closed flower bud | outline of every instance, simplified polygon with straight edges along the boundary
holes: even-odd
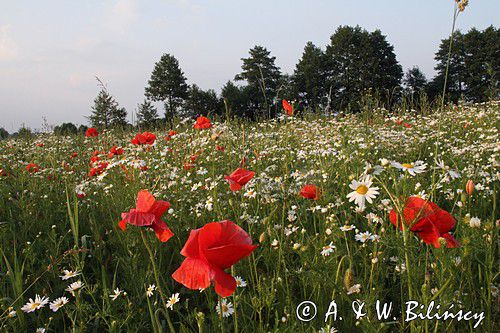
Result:
[[[473,194],[474,190],[475,186],[474,188],[474,183],[473,181],[469,179],[467,182],[466,187],[466,191],[469,196],[471,196]]]
[[[350,268],[346,270],[344,277],[344,286],[347,290],[348,289],[352,286],[353,282],[353,270]]]
[[[260,235],[259,239],[259,243],[263,243],[266,239],[266,233],[264,232]]]

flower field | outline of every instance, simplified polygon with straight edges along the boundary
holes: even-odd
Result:
[[[493,332],[499,323],[498,230],[499,225],[498,200],[499,104],[493,103],[453,106],[441,112],[394,115],[382,110],[354,115],[293,117],[285,114],[276,120],[254,123],[197,118],[179,121],[173,130],[125,132],[88,130],[86,135],[66,137],[49,134],[0,141],[0,229],[2,258],[0,262],[0,325],[5,332],[104,332],[473,332]],[[432,301],[441,308],[432,310],[432,318],[408,320],[408,301],[415,301],[427,308]],[[456,314],[460,309],[482,315],[444,320],[435,316],[447,310]],[[393,304],[390,317],[379,319],[376,303]],[[302,310],[303,301],[314,302],[315,308]],[[365,303],[357,319],[354,306]],[[333,300],[338,315],[330,315]]]

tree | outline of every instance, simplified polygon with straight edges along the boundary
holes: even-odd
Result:
[[[246,87],[239,87],[235,85],[232,81],[228,81],[223,87],[221,93],[222,97],[226,104],[226,106],[229,110],[229,117],[235,116],[249,118],[251,117],[251,112],[249,108],[249,98]]]
[[[296,66],[292,79],[293,90],[299,98],[309,106],[314,108],[316,106],[320,104],[322,98],[325,94],[325,80],[324,63],[325,57],[323,52],[320,48],[315,46],[312,42],[308,42],[305,47],[301,58]]]
[[[451,101],[455,102],[462,97],[472,101],[479,102],[498,97],[498,83],[500,80],[500,29],[491,26],[482,31],[473,28],[464,34],[459,31],[455,32],[451,52],[446,91],[446,98]],[[437,74],[430,83],[428,87],[428,92],[431,97],[437,97],[442,93],[446,71],[446,65],[448,57],[450,37],[442,40],[435,55],[435,59],[437,63],[435,67]]]
[[[77,134],[78,132],[78,128],[72,123],[64,123],[60,125],[59,125],[54,128],[54,134],[58,135],[62,135],[66,136],[68,135]]]
[[[415,66],[410,69],[409,68],[405,74],[403,82],[406,89],[408,93],[413,94],[417,94],[424,90],[427,83],[427,80],[424,73],[420,69],[418,66]]]
[[[184,109],[188,116],[197,116],[201,115],[205,116],[210,115],[223,115],[223,106],[222,101],[217,95],[215,91],[211,89],[205,91],[200,88],[195,84],[189,87],[189,96],[185,103]]]
[[[138,106],[137,119],[138,123],[140,126],[149,127],[154,126],[158,121],[158,113],[156,107],[153,106],[150,100],[146,99],[144,99],[143,103],[139,104]]]
[[[112,96],[110,95],[105,87],[102,87],[98,95],[94,100],[94,104],[92,107],[92,113],[89,119],[92,127],[101,128],[108,128],[114,126],[124,126],[127,124],[126,119],[127,113],[125,108],[121,108]]]
[[[173,122],[173,118],[177,113],[180,107],[188,96],[188,88],[184,74],[180,68],[178,60],[173,56],[169,54],[164,54],[158,62],[156,63],[147,87],[145,89],[147,97],[154,101],[159,101],[164,103],[165,111],[165,118],[172,123]]]
[[[360,27],[340,26],[331,37],[325,52],[325,69],[327,86],[326,90],[331,92],[334,108],[358,111],[362,108],[363,95],[372,90],[379,94],[385,94],[390,103],[395,101],[389,99],[399,87],[402,76],[402,70],[396,59],[393,48],[379,30],[370,33]]]
[[[463,34],[457,30],[454,34],[453,45],[447,77],[446,98],[455,102],[460,98],[465,91],[465,84],[464,79],[466,74],[465,61],[465,57],[466,53]],[[449,46],[450,42],[450,38],[442,40],[438,50],[435,55],[435,59],[437,63],[434,69],[436,70],[437,74],[433,79],[428,86],[428,94],[433,99],[440,96],[443,90],[444,80],[446,73],[446,66],[448,59]]]
[[[3,127],[1,128],[0,129],[0,140],[3,139],[5,139],[9,137],[9,134],[7,130],[6,131]]]
[[[498,84],[500,80],[500,29],[491,26],[482,31],[480,31],[474,28],[464,35],[465,57],[464,56],[465,66],[465,73],[464,82],[466,91],[465,94],[468,99],[478,102],[485,101],[490,98],[494,99],[498,98]]]
[[[265,116],[263,115],[271,116],[271,105],[274,98],[277,97],[278,86],[281,75],[280,69],[275,64],[275,57],[270,55],[270,51],[263,47],[257,45],[249,51],[250,56],[247,58],[242,58],[242,72],[235,76],[235,80],[240,81],[246,80],[248,87],[248,92],[250,97],[251,107],[258,115]]]

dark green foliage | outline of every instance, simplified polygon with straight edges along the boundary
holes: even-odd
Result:
[[[125,126],[127,124],[126,119],[127,113],[125,108],[121,108],[112,96],[108,92],[105,88],[102,88],[98,95],[95,99],[92,108],[92,113],[89,119],[92,127],[100,128],[121,127]]]
[[[189,87],[189,96],[185,103],[184,108],[187,115],[193,116],[197,116],[204,115],[202,116],[213,115],[222,115],[224,111],[223,101],[219,98],[214,90],[210,89],[205,91],[200,88],[195,84]]]
[[[408,69],[406,73],[403,81],[406,91],[411,94],[417,94],[423,90],[424,90],[427,83],[427,80],[424,73],[420,69],[418,66],[415,66],[410,69]]]
[[[301,58],[297,64],[292,78],[293,86],[293,92],[295,93],[295,97],[298,98],[308,106],[313,108],[319,105],[326,94],[325,77],[325,56],[323,52],[320,48],[315,46],[312,42],[308,42],[305,47]]]
[[[498,84],[500,77],[500,30],[490,25],[487,29],[480,31],[474,28],[465,34],[458,31],[454,34],[446,91],[446,96],[447,100],[456,101],[463,96],[467,99],[478,102],[498,97]],[[442,91],[446,72],[446,65],[448,57],[450,38],[442,40],[435,57],[437,64],[435,68],[437,74],[428,86],[428,92],[431,97],[438,97]]]
[[[163,102],[165,107],[165,118],[170,121],[172,120],[188,96],[188,88],[184,74],[180,68],[178,60],[173,56],[169,54],[164,54],[158,62],[156,63],[145,91],[147,97],[154,101]]]
[[[402,76],[402,69],[396,59],[393,48],[379,30],[370,33],[360,27],[340,26],[331,37],[325,52],[326,58],[327,91],[331,90],[332,106],[338,110],[356,111],[360,110],[362,97],[369,89],[373,89],[390,104],[395,101]]]
[[[0,129],[0,139],[4,139],[8,138],[9,134],[7,130],[6,131],[3,127],[1,128]]]
[[[158,113],[156,107],[152,104],[150,100],[146,99],[142,103],[138,105],[137,120],[139,126],[146,127],[151,127],[155,125],[158,121],[159,119]]]
[[[246,81],[248,88],[245,89],[249,99],[249,110],[252,118],[267,116],[272,116],[271,111],[271,105],[278,92],[281,74],[280,69],[275,64],[276,57],[270,55],[270,51],[263,47],[258,45],[249,50],[249,58],[242,58],[242,72],[236,75],[234,80],[241,81]]]
[[[249,102],[249,97],[247,93],[247,88],[243,87],[239,87],[235,85],[232,81],[228,81],[224,86],[221,93],[223,99],[225,100],[230,116],[246,117],[250,117],[249,113],[247,114]]]
[[[72,123],[64,123],[60,125],[59,125],[54,128],[54,134],[59,135],[68,135],[77,134],[78,132],[78,128]]]

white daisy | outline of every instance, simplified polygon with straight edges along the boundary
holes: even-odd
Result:
[[[472,217],[471,219],[470,217],[469,226],[472,228],[480,228],[481,224],[481,220],[480,219],[476,217]]]
[[[392,166],[403,171],[403,172],[407,172],[412,176],[425,172],[425,171],[427,164],[420,160],[413,163],[403,163],[403,164],[396,162],[391,162]]]
[[[63,275],[62,275],[59,277],[63,280],[67,280],[71,278],[75,277],[81,274],[79,271],[63,270]]]
[[[147,296],[150,297],[151,297],[156,289],[155,283],[151,285],[150,284],[146,291]]]
[[[227,317],[231,316],[234,312],[234,310],[233,306],[231,302],[228,302],[224,299],[222,299],[216,306],[216,310],[219,315],[222,314],[223,317]]]
[[[340,228],[341,231],[346,232],[354,229],[355,227],[356,226],[345,224],[347,225],[345,225],[341,227]]]
[[[9,307],[8,311],[9,311],[7,316],[8,318],[12,318],[17,316],[17,312],[11,307]]]
[[[348,197],[350,202],[354,201],[360,208],[365,208],[365,202],[367,201],[372,204],[372,200],[379,194],[378,187],[372,187],[373,182],[368,175],[359,181],[353,180],[350,185],[350,187],[354,191],[350,193],[346,196]]]
[[[383,172],[384,168],[382,166],[378,165],[372,166],[370,163],[366,162],[365,164],[365,168],[363,173],[366,175],[379,175]]]
[[[333,242],[330,242],[330,244],[323,247],[321,253],[322,256],[329,256],[332,252],[333,254],[334,249],[336,248],[333,244]]]
[[[115,293],[108,296],[111,298],[114,302],[123,292],[123,290],[121,290],[118,288],[116,288],[113,292]]]
[[[236,286],[239,287],[246,287],[247,285],[246,281],[245,281],[239,276],[235,276],[234,278],[236,282]]]
[[[365,243],[366,241],[371,239],[372,235],[370,232],[367,231],[363,233],[359,233],[355,235],[355,240],[361,242],[361,243]]]
[[[173,306],[180,301],[179,294],[180,293],[174,293],[176,294],[172,294],[172,295],[169,299],[167,303],[167,307],[173,310]]]
[[[360,284],[356,284],[351,287],[347,289],[347,293],[348,295],[356,293],[360,293],[361,289],[361,285]]]
[[[23,311],[27,313],[30,313],[42,308],[49,302],[49,298],[44,296],[41,297],[37,294],[34,301],[31,297],[29,300],[21,309]]]
[[[36,333],[45,333],[46,329],[44,328],[37,328],[36,331]]]
[[[62,307],[70,301],[65,297],[61,297],[59,298],[58,298],[52,302],[51,302],[49,306],[52,311],[55,312],[56,312]]]
[[[82,288],[84,285],[79,279],[78,281],[71,283],[65,290],[71,293],[71,295],[75,296],[75,292]]]

